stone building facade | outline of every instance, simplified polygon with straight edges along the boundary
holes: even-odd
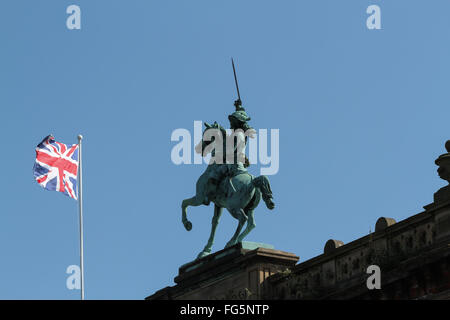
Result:
[[[323,254],[306,261],[297,264],[298,257],[294,254],[281,251],[262,245],[242,243],[192,262],[181,267],[178,275],[175,279],[176,285],[158,291],[145,299],[341,299],[441,299],[450,300],[450,185],[442,188],[434,194],[434,202],[424,207],[424,211],[399,222],[387,217],[380,217],[376,223],[375,232],[346,244],[332,238],[325,243]],[[450,140],[445,145],[448,152],[440,156],[435,162],[439,167],[438,172],[441,178],[450,182]],[[381,289],[369,289],[367,283],[369,277],[368,266],[379,266]]]

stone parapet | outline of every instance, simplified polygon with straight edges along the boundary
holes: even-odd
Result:
[[[276,299],[328,299],[403,298],[408,299],[429,296],[450,289],[449,265],[450,247],[450,204],[436,206],[432,205],[426,206],[426,211],[396,223],[394,219],[382,217],[377,222],[377,231],[347,244],[332,239],[327,241],[323,254],[297,265],[292,269],[290,274],[283,274],[275,275],[267,279],[265,287],[269,290],[265,293],[265,298]],[[376,265],[380,267],[381,273],[381,290],[369,290],[365,282],[369,276],[366,269],[371,265]],[[418,292],[414,293],[412,288],[421,288]],[[333,243],[339,243],[337,247],[331,248]],[[396,287],[400,286],[401,290]]]

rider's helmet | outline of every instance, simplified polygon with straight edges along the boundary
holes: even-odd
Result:
[[[251,120],[251,119],[247,114],[242,106],[240,98],[234,102],[235,108],[236,106],[236,111],[234,112],[230,115],[228,117],[231,122],[232,119],[230,118],[234,118],[242,122],[246,122]]]

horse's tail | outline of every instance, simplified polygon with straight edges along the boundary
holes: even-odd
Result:
[[[262,197],[268,208],[272,210],[275,206],[273,199],[272,191],[270,185],[269,179],[264,175],[261,175],[252,180],[253,185],[261,191]]]

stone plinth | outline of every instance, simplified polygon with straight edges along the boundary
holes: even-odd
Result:
[[[268,245],[249,242],[243,242],[186,264],[179,268],[179,274],[174,279],[176,286],[167,287],[146,298],[147,300],[166,299],[186,300],[207,299],[261,299],[264,295],[264,280],[270,276],[287,270],[295,265],[299,258],[294,254],[273,249],[273,247]]]

